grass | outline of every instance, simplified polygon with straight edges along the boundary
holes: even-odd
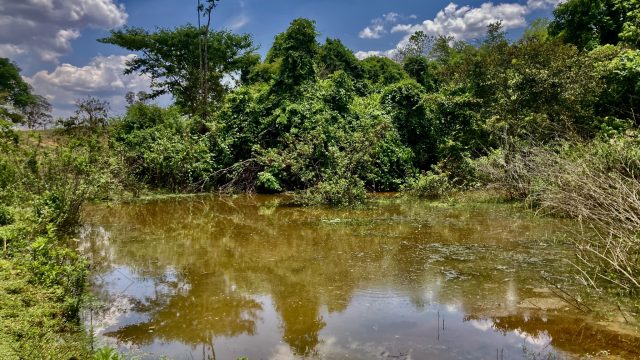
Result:
[[[18,267],[12,260],[0,259],[0,359],[6,360],[21,359],[69,359],[73,357],[80,359],[90,358],[87,349],[88,340],[81,327],[65,321],[62,315],[63,305],[57,300],[59,295],[55,291],[29,283],[30,275]]]

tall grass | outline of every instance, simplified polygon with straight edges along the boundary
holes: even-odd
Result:
[[[587,143],[567,143],[559,147],[524,147],[507,154],[503,152],[496,153],[478,162],[478,170],[490,186],[501,188],[510,196],[524,199],[537,208],[553,214],[575,218],[588,229],[575,242],[576,251],[581,277],[590,285],[598,288],[608,283],[630,294],[640,294],[640,142],[636,136],[626,136],[610,140],[597,140]]]

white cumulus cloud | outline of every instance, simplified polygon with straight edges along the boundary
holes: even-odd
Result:
[[[554,8],[566,1],[564,0],[528,0],[527,5],[530,9],[534,10],[541,9],[545,9]]]
[[[545,9],[552,9],[566,0],[528,0],[526,4],[514,2],[508,3],[500,3],[486,2],[477,7],[469,6],[461,6],[455,3],[449,3],[445,8],[438,12],[434,18],[425,20],[420,23],[410,23],[417,18],[414,14],[408,17],[391,16],[395,24],[390,30],[391,33],[405,33],[404,39],[400,40],[395,49],[383,51],[360,51],[355,55],[361,58],[372,56],[393,56],[399,48],[406,44],[410,36],[418,31],[423,31],[429,35],[437,36],[441,35],[450,36],[458,40],[469,40],[481,38],[486,34],[487,25],[500,21],[505,30],[524,28],[527,24],[527,18],[533,11]],[[377,38],[388,30],[384,26],[377,33],[371,26],[364,29],[360,34],[360,38]],[[372,20],[372,25],[387,25],[386,16]],[[406,20],[408,23],[397,23],[401,20]]]
[[[61,56],[71,51],[71,41],[79,37],[81,29],[89,27],[107,29],[125,25],[128,16],[123,5],[117,3],[113,0],[0,0],[0,57],[10,57],[18,55],[35,55],[44,61],[57,63]]]
[[[395,49],[391,49],[393,50],[383,51],[359,51],[353,54],[360,60],[362,60],[371,57],[393,57],[396,51]]]
[[[413,15],[405,17],[395,12],[390,12],[385,14],[378,18],[371,20],[371,25],[367,26],[359,33],[359,37],[365,39],[378,39],[388,32],[386,27],[396,23],[402,19],[415,19]]]
[[[528,7],[517,3],[505,3],[501,4],[485,3],[479,7],[461,6],[451,3],[439,12],[434,19],[426,20],[419,24],[400,24],[393,27],[391,32],[404,32],[412,34],[417,31],[421,30],[430,35],[441,35],[452,36],[456,39],[461,40],[465,40],[478,38],[484,35],[489,24],[501,21],[503,26],[506,30],[525,27],[527,23],[525,17],[529,11]]]
[[[359,33],[359,37],[365,39],[379,39],[382,35],[385,31],[386,33],[384,26],[380,24],[369,26],[368,26]]]
[[[357,57],[360,61],[369,57],[380,56],[384,56],[383,52],[381,51],[359,51],[353,54]]]
[[[115,55],[94,57],[88,65],[81,67],[77,67],[70,64],[62,64],[58,66],[51,72],[43,70],[26,79],[39,93],[47,98],[53,104],[56,116],[65,116],[69,114],[77,98],[89,96],[93,96],[110,101],[113,111],[120,112],[125,106],[124,95],[129,91],[148,91],[150,82],[148,77],[136,75],[122,75],[128,61],[136,57],[132,54],[124,56]]]

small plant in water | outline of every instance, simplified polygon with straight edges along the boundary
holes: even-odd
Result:
[[[99,349],[95,352],[93,356],[93,360],[126,360],[125,356],[121,354],[116,350],[112,348],[108,347],[104,347]]]

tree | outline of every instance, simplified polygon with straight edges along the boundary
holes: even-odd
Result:
[[[265,61],[265,63],[274,63],[280,60],[284,57],[284,53],[283,49],[284,45],[284,38],[286,33],[281,33],[276,35],[274,39],[274,43],[273,43],[271,48],[267,54]]]
[[[25,123],[29,129],[34,129],[38,127],[43,127],[51,123],[52,119],[52,108],[51,104],[47,100],[47,99],[39,95],[35,95],[34,100],[28,105],[24,108],[24,113]]]
[[[0,119],[14,123],[23,123],[25,119],[23,112],[27,107],[39,100],[32,94],[32,89],[22,78],[20,74],[20,68],[6,58],[0,58]]]
[[[524,30],[523,39],[525,40],[529,39],[530,40],[536,39],[539,41],[544,41],[548,40],[549,36],[549,32],[550,20],[544,18],[540,18],[532,21],[528,27]]]
[[[434,41],[434,43],[429,55],[430,58],[442,64],[446,63],[450,60],[453,50],[450,44],[453,43],[455,39],[451,36],[444,36],[442,35],[437,37]]]
[[[203,32],[199,43],[200,67],[201,90],[203,102],[204,118],[207,119],[208,115],[209,89],[209,77],[206,75],[209,73],[208,50],[208,40],[211,22],[212,11],[220,0],[205,0],[205,3],[201,3],[201,0],[198,0],[198,5],[197,9],[198,13],[198,28]],[[201,21],[202,18],[206,19],[206,25],[202,26]]]
[[[370,57],[361,61],[361,64],[364,70],[365,78],[367,80],[374,85],[380,85],[384,86],[399,82],[407,77],[406,73],[403,69],[401,65],[386,57]]]
[[[340,40],[327,38],[325,44],[320,48],[318,60],[321,78],[325,78],[334,73],[341,70],[348,74],[355,79],[361,79],[363,76],[363,70],[358,60],[355,56],[352,51],[347,48]]]
[[[160,29],[154,32],[149,32],[141,28],[127,28],[112,31],[109,37],[98,40],[101,42],[120,46],[128,50],[140,52],[141,55],[129,61],[125,70],[125,74],[139,73],[150,76],[152,91],[148,97],[152,99],[165,94],[172,94],[177,104],[186,112],[193,115],[201,115],[205,113],[205,108],[210,102],[219,105],[230,86],[223,81],[225,77],[249,70],[255,63],[255,49],[250,35],[238,35],[225,31],[209,31],[204,40],[202,30],[190,24],[173,29]],[[205,75],[208,81],[207,100],[203,102],[201,62],[199,55],[201,41],[206,42],[207,54]]]
[[[487,27],[487,33],[484,41],[483,42],[483,47],[494,48],[502,46],[508,45],[508,42],[506,38],[506,33],[503,26],[501,20],[496,22],[490,23]]]
[[[386,87],[382,95],[381,102],[388,110],[399,133],[403,143],[411,149],[414,155],[414,165],[421,170],[429,170],[430,166],[436,163],[436,153],[432,133],[431,124],[426,121],[425,116],[425,109],[422,103],[422,99],[424,95],[424,89],[413,80],[407,79]]]
[[[636,48],[640,48],[640,0],[628,0],[619,3],[623,10],[622,12],[626,15],[625,20],[626,20],[622,27],[622,30],[620,34],[620,39],[626,43]]]
[[[300,18],[293,21],[288,29],[280,38],[281,48],[277,52],[281,53],[282,58],[282,62],[276,82],[276,88],[286,93],[290,93],[304,83],[316,81],[316,74],[314,62],[319,46],[316,39],[317,33],[315,26],[315,22],[307,19]]]
[[[426,57],[418,55],[420,56],[409,56],[404,59],[403,67],[407,74],[426,89],[426,90],[431,91],[435,89],[435,64]]]
[[[589,57],[595,60],[595,64],[598,76],[603,82],[596,106],[599,115],[605,117],[612,117],[620,119],[628,119],[633,121],[636,125],[640,125],[640,50],[636,50],[626,49],[619,46],[613,46],[609,45],[597,48],[591,52]]]
[[[140,91],[136,93],[132,91],[130,91],[125,94],[125,100],[128,106],[131,106],[137,103],[141,103],[145,104],[148,101],[149,97],[148,93],[144,91]]]
[[[637,45],[639,41],[633,36],[638,34],[638,26],[640,18],[640,2],[636,0],[569,0],[559,5],[554,12],[554,19],[551,23],[549,30],[551,35],[559,37],[564,41],[575,45],[581,49],[592,49],[599,45],[616,44],[622,39]]]
[[[434,36],[427,35],[425,32],[420,30],[411,35],[406,44],[399,49],[396,55],[396,60],[402,63],[408,57],[422,56],[429,55],[435,43],[436,39]]]
[[[91,132],[102,130],[108,125],[110,107],[109,102],[92,97],[87,97],[85,98],[76,100],[76,108],[73,115],[65,120],[60,120],[59,123],[65,130],[87,130]]]

